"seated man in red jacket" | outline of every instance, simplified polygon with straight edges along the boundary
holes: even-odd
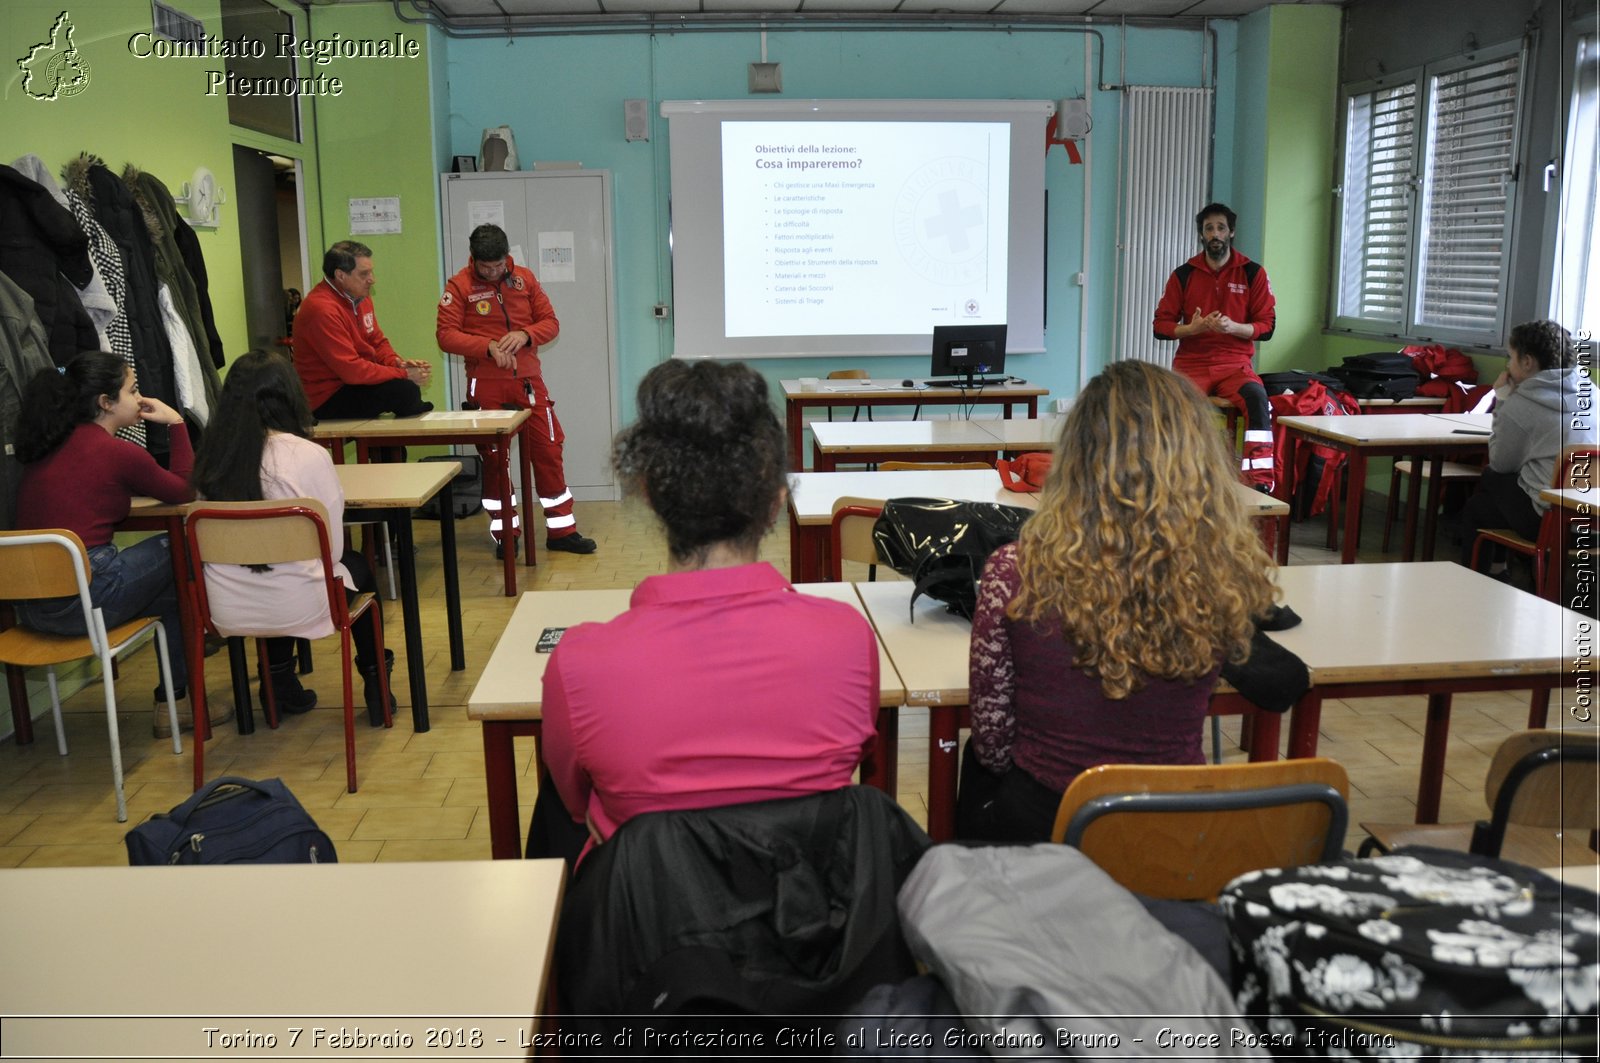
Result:
[[[469,236],[469,262],[448,281],[436,314],[436,340],[442,351],[462,356],[467,371],[469,402],[478,409],[529,409],[533,413],[518,432],[524,452],[530,455],[539,502],[544,512],[548,549],[579,554],[593,554],[598,544],[577,531],[572,495],[565,481],[563,457],[564,435],[542,375],[538,349],[556,339],[560,327],[549,299],[530,269],[511,260],[506,232],[494,224],[476,226]],[[483,504],[490,515],[490,533],[501,555],[510,541],[513,550],[520,531],[517,512],[501,513],[502,472],[480,447],[483,460]]]
[[[1226,205],[1212,202],[1195,216],[1203,251],[1172,272],[1154,315],[1153,328],[1156,337],[1180,342],[1172,368],[1195,383],[1203,394],[1224,397],[1247,417],[1241,472],[1242,481],[1268,493],[1274,486],[1273,447],[1269,405],[1265,389],[1252,364],[1256,343],[1271,338],[1275,325],[1275,301],[1265,269],[1232,248],[1236,215]]]
[[[293,361],[315,416],[322,419],[371,418],[388,412],[404,417],[430,411],[433,405],[422,400],[420,388],[430,379],[431,367],[427,361],[401,359],[377,324],[370,293],[375,281],[371,248],[354,241],[342,241],[330,246],[323,259],[324,279],[302,301],[293,326]]]

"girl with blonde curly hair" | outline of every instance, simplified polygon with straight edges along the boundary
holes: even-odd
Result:
[[[1305,670],[1300,661],[1256,633],[1256,622],[1274,612],[1272,564],[1234,487],[1236,464],[1207,404],[1189,381],[1157,365],[1131,360],[1113,364],[1086,386],[1066,419],[1037,513],[1023,526],[1019,540],[991,555],[980,585],[970,650],[972,736],[963,773],[958,819],[962,836],[1012,841],[1047,840],[1062,793],[1078,772],[1102,763],[1202,764],[1202,733],[1209,700],[1223,664],[1244,665],[1246,695],[1259,688],[1281,711],[1304,689]]]

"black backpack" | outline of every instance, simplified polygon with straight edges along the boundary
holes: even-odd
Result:
[[[920,498],[888,499],[872,531],[882,561],[915,583],[911,606],[924,593],[947,604],[949,610],[971,620],[976,607],[977,584],[990,553],[1015,540],[1024,521],[1032,514],[1031,510],[989,502]]]
[[[1388,399],[1396,401],[1413,397],[1422,380],[1411,357],[1399,352],[1376,352],[1344,358],[1342,366],[1330,367],[1328,372],[1343,382],[1348,391],[1358,399]]]
[[[1296,370],[1287,370],[1260,374],[1261,381],[1269,396],[1288,392],[1297,394],[1305,390],[1314,382],[1319,382],[1329,391],[1343,392],[1347,390],[1343,381],[1331,372],[1312,372]]]

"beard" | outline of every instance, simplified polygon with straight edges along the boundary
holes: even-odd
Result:
[[[1217,238],[1213,238],[1204,242],[1205,250],[1208,256],[1215,259],[1225,257],[1230,247],[1230,242]]]

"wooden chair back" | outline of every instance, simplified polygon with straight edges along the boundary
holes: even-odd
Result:
[[[0,548],[4,548],[5,554],[0,566],[0,600],[21,601],[77,595],[80,590],[80,576],[86,589],[88,581],[88,566],[86,549],[78,535],[66,529],[0,532]]]
[[[1497,822],[1586,832],[1600,826],[1600,804],[1595,800],[1600,784],[1600,733],[1552,730],[1518,731],[1504,740],[1494,754],[1485,779],[1485,796]],[[1503,797],[1505,806],[1503,814],[1500,807]]]
[[[891,461],[879,462],[879,471],[937,471],[993,469],[992,464],[981,461],[951,462]]]
[[[880,562],[875,541],[872,536],[873,525],[882,512],[883,500],[843,496],[835,501],[832,509],[830,562],[832,579],[836,582],[842,580],[842,563],[847,561],[869,565],[869,580],[875,580],[875,568]]]
[[[186,514],[184,527],[192,571],[192,586],[200,617],[214,628],[204,575],[204,565],[270,565],[301,561],[319,561],[323,567],[331,621],[336,628],[348,628],[350,614],[343,586],[334,570],[327,511],[320,501],[308,497],[248,502],[211,502],[199,504]],[[228,628],[241,626],[230,622]]]
[[[1342,766],[1326,757],[1254,763],[1198,766],[1104,765],[1082,772],[1064,793],[1051,839],[1075,845],[1124,887],[1147,896],[1182,900],[1213,899],[1230,880],[1250,870],[1295,866],[1336,858],[1343,844],[1347,817],[1348,778]]]
[[[870,379],[870,375],[868,371],[864,369],[841,369],[832,371],[827,374],[827,379]]]

